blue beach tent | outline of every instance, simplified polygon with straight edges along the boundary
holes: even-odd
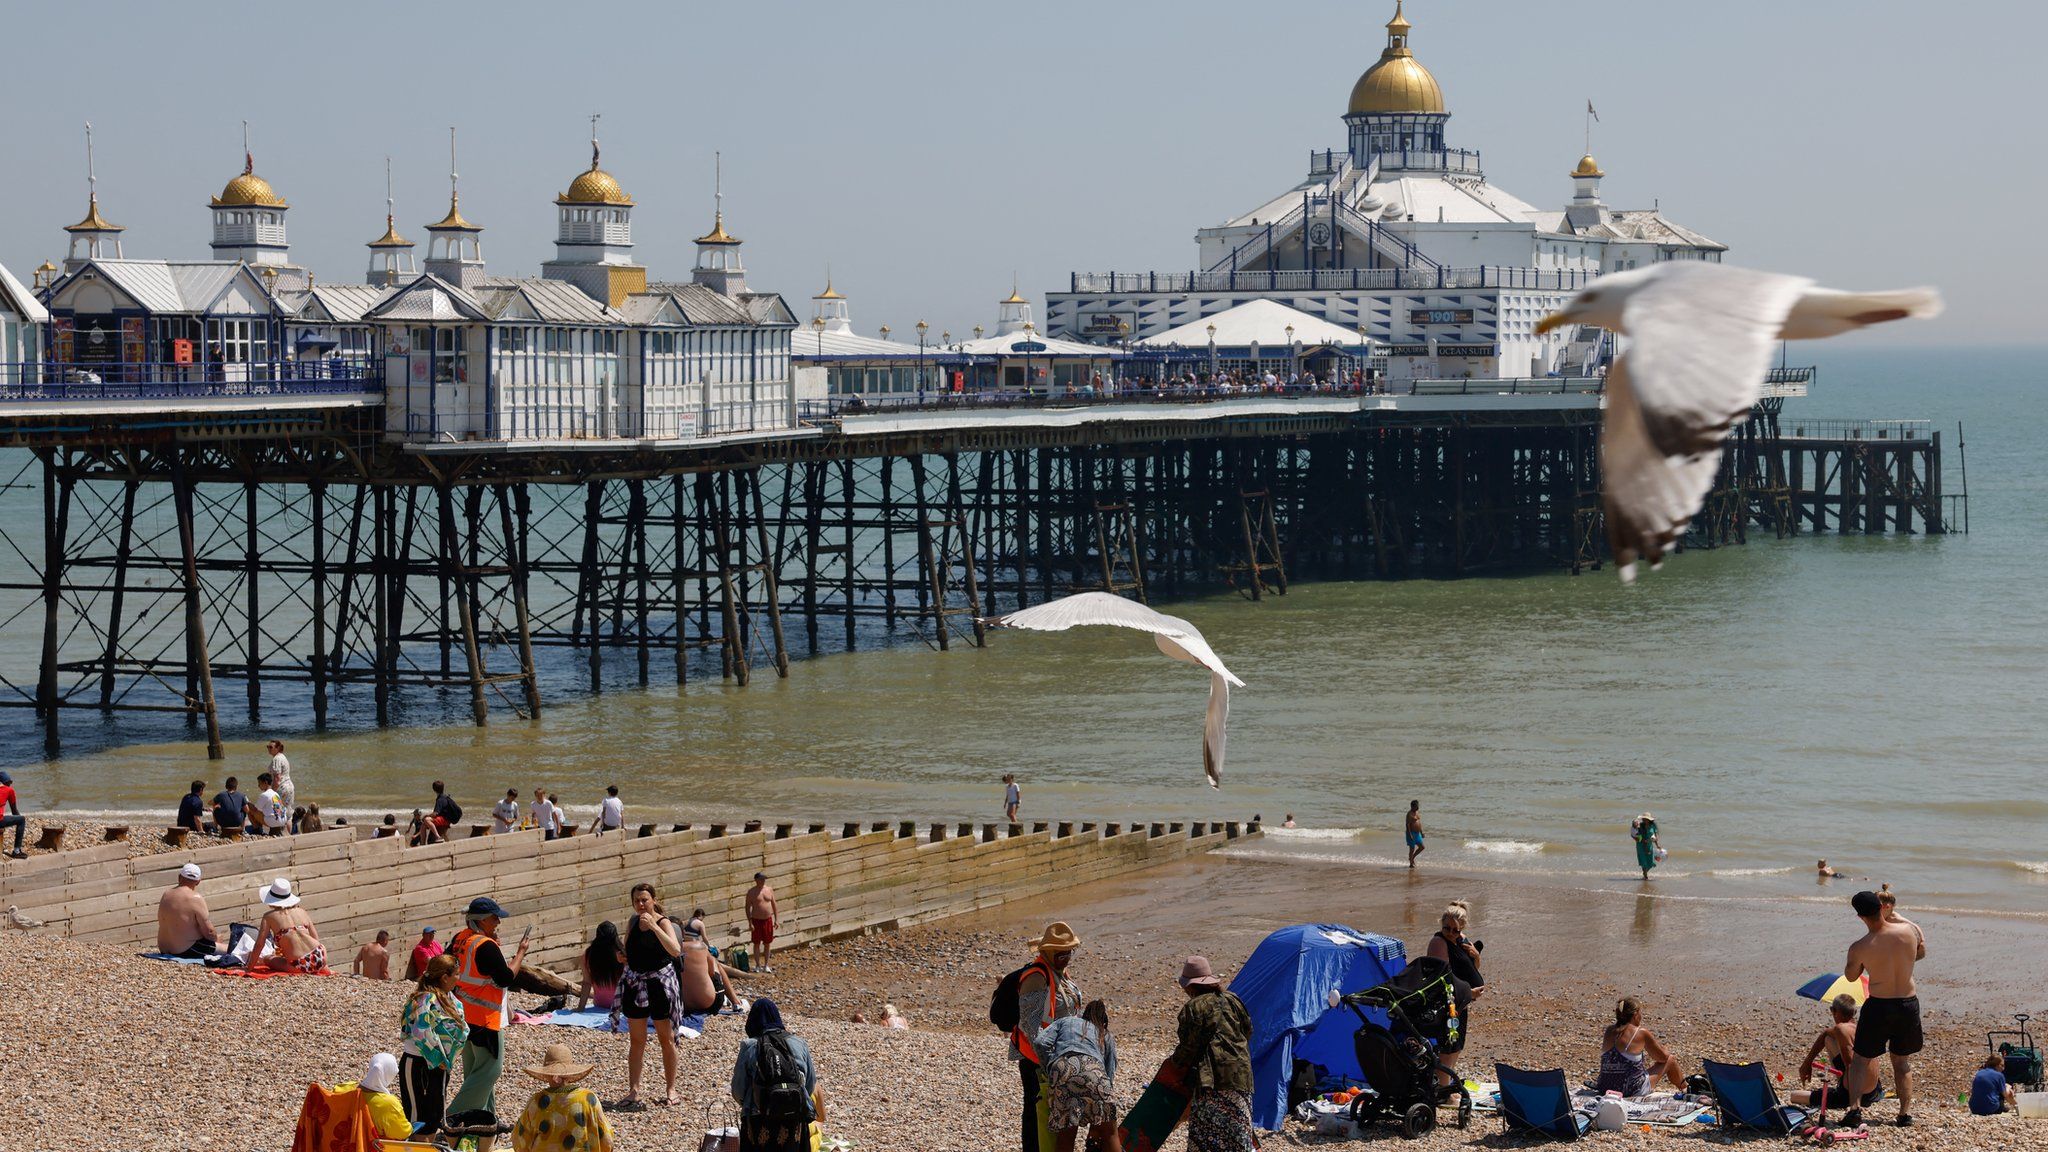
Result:
[[[1230,983],[1230,990],[1244,1002],[1254,1024],[1249,1044],[1254,1076],[1252,1110],[1254,1125],[1263,1130],[1278,1130],[1287,1112],[1287,1085],[1296,1059],[1305,1059],[1323,1067],[1329,1075],[1364,1080],[1352,1042],[1359,1023],[1350,1007],[1329,1007],[1330,991],[1346,994],[1376,986],[1405,969],[1405,947],[1398,940],[1331,924],[1303,924],[1280,929],[1262,941]]]

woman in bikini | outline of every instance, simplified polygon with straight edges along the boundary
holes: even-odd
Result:
[[[326,967],[327,956],[311,917],[299,906],[300,897],[294,894],[289,878],[279,877],[259,891],[260,900],[270,909],[263,917],[255,944],[249,955],[248,968],[307,974],[318,973]],[[263,955],[266,943],[275,943],[276,952],[267,958]]]
[[[1676,1089],[1684,1090],[1684,1077],[1676,1059],[1642,1023],[1642,1010],[1636,998],[1628,997],[1616,1002],[1615,1022],[1605,1030],[1596,1090],[1602,1093],[1616,1091],[1630,1098],[1646,1095],[1662,1076]]]

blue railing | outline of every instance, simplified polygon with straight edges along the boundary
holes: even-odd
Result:
[[[382,391],[382,380],[357,361],[329,361],[268,363],[189,364],[167,363],[90,364],[50,362],[0,363],[0,401],[172,400],[179,399],[332,395]]]
[[[1539,268],[1489,266],[1480,268],[1392,269],[1335,269],[1176,273],[1071,273],[1069,293],[1162,293],[1253,291],[1345,291],[1502,288],[1554,291],[1576,291],[1591,282],[1596,272]]]

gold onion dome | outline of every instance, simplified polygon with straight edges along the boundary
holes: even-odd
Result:
[[[249,206],[283,208],[289,207],[286,201],[275,192],[271,184],[253,172],[253,158],[246,158],[244,172],[228,182],[219,196],[212,198],[211,207],[245,207]]]
[[[1441,88],[1429,70],[1416,61],[1407,45],[1408,32],[1412,26],[1403,16],[1397,0],[1397,12],[1387,25],[1389,41],[1378,62],[1358,79],[1351,93],[1347,115],[1399,113],[1442,114],[1446,111]]]
[[[413,247],[412,242],[403,238],[395,231],[395,224],[392,217],[387,216],[387,228],[385,233],[378,239],[367,244],[372,248],[392,248]]]
[[[738,245],[741,241],[727,232],[723,226],[722,211],[715,215],[714,228],[711,232],[697,238],[696,243],[702,245]]]
[[[1013,290],[1009,297],[999,303],[1006,304],[1019,304],[1028,303],[1027,299],[1021,296],[1017,288],[1013,286]]]
[[[66,232],[116,232],[125,230],[125,228],[107,221],[101,214],[95,196],[89,200],[89,211],[85,218],[76,224],[65,227]]]
[[[814,299],[821,300],[831,300],[844,299],[842,294],[836,292],[829,278],[828,282],[823,292],[814,297]]]
[[[1575,177],[1601,177],[1605,175],[1592,155],[1588,154],[1581,158],[1572,174]]]
[[[625,193],[614,177],[597,166],[594,158],[592,167],[577,176],[568,189],[556,202],[560,205],[586,205],[631,206],[635,201]]]

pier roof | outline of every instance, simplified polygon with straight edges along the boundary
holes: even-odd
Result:
[[[2,265],[0,265],[0,304],[31,323],[43,323],[48,321],[47,312],[30,291]]]
[[[201,314],[214,311],[238,283],[258,301],[264,301],[263,312],[273,295],[248,265],[238,261],[175,261],[128,259],[93,259],[64,277],[55,288],[56,295],[90,271],[103,278],[110,287],[129,298],[135,306],[154,314]]]
[[[367,316],[374,319],[449,323],[492,319],[481,303],[468,292],[428,272],[419,276],[372,308]]]
[[[284,300],[301,318],[320,319],[342,324],[363,323],[376,304],[390,294],[392,290],[381,286],[332,284],[318,285],[300,292],[284,294]]]
[[[629,321],[638,324],[680,323],[695,326],[755,326],[761,323],[741,299],[730,297],[707,286],[685,282],[657,282],[649,284],[645,292],[633,294],[621,307]]]
[[[1215,327],[1214,343],[1220,347],[1240,348],[1256,343],[1264,347],[1286,347],[1289,339],[1288,327],[1293,327],[1292,339],[1306,346],[1335,345],[1356,347],[1361,339],[1355,331],[1268,299],[1256,299],[1213,315],[1203,317],[1136,342],[1147,347],[1173,346],[1206,347],[1210,340],[1208,327]]]
[[[477,302],[491,319],[507,321],[527,319],[553,323],[599,325],[619,325],[626,319],[620,313],[567,282],[533,277],[497,277],[480,280],[474,290]]]

